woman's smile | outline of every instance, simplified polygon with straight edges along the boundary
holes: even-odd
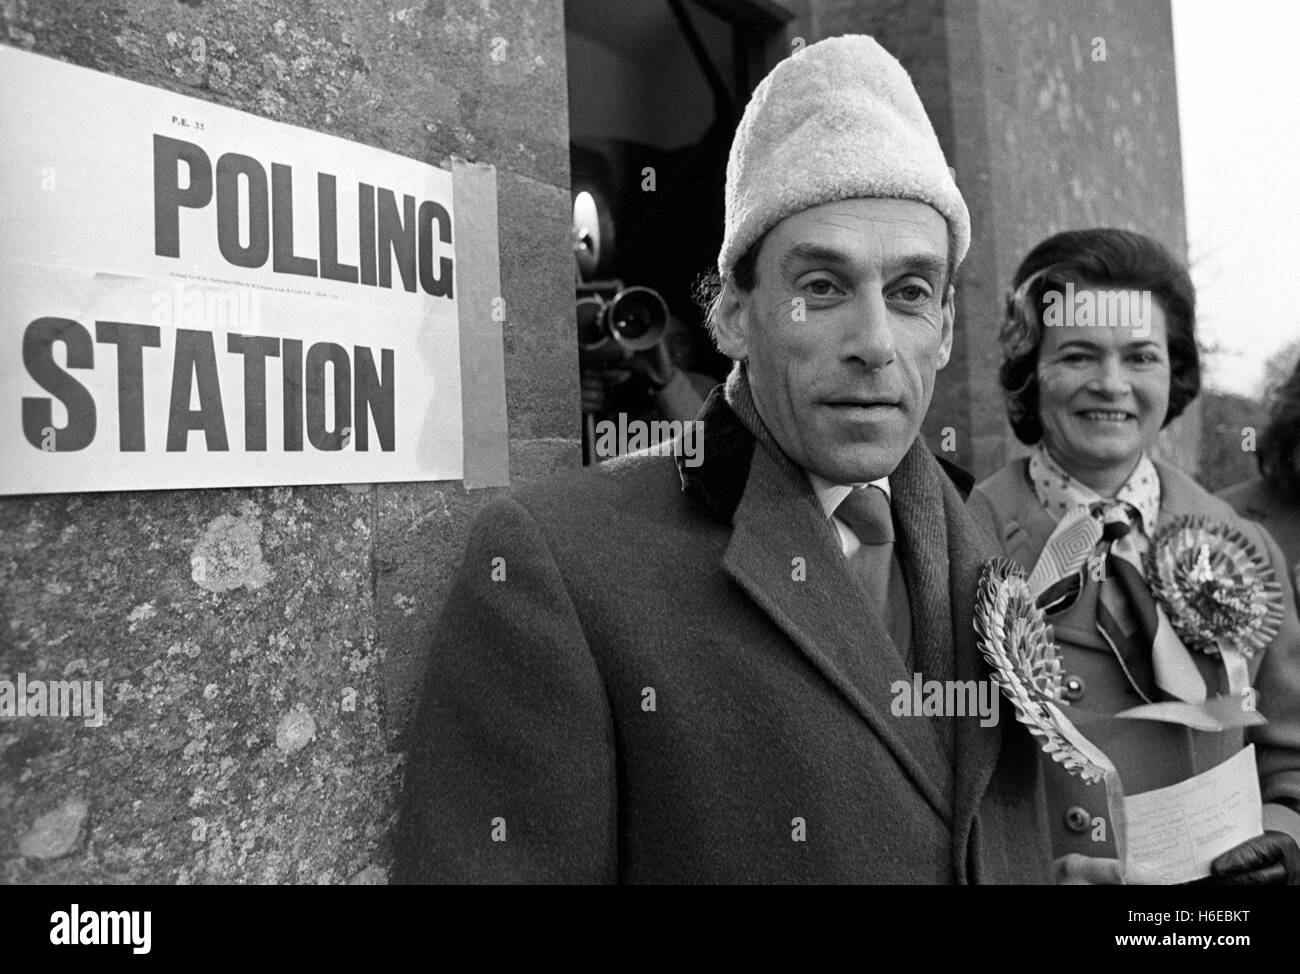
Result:
[[[1081,411],[1076,414],[1089,421],[1118,424],[1132,421],[1136,422],[1136,416],[1132,413],[1120,411],[1106,411],[1094,409]]]
[[[1119,486],[1133,469],[1143,452],[1154,445],[1169,409],[1170,376],[1166,319],[1159,301],[1154,301],[1148,329],[1070,325],[1045,328],[1038,369],[1039,391],[1039,416],[1045,444],[1057,461],[1098,491]]]

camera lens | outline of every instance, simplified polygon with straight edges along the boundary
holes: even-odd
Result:
[[[666,305],[658,293],[648,288],[637,286],[622,290],[613,300],[608,310],[610,331],[621,344],[633,350],[644,350],[655,346],[662,336],[667,323],[668,314]]]

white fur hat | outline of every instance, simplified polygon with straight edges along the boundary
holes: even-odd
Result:
[[[912,81],[902,65],[869,35],[846,35],[817,42],[780,62],[757,87],[738,126],[727,164],[725,234],[717,265],[724,280],[745,251],[786,216],[823,203],[852,198],[901,198],[928,203],[946,219],[954,267],[964,258],[970,239],[970,217]]]

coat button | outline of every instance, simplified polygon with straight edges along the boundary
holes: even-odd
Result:
[[[1070,675],[1066,675],[1062,682],[1062,698],[1067,701],[1072,702],[1078,701],[1085,695],[1086,685],[1081,677]]]
[[[1070,832],[1081,834],[1089,830],[1092,824],[1092,818],[1086,809],[1080,806],[1072,806],[1065,812],[1065,826]]]

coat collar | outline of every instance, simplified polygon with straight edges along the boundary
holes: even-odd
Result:
[[[1182,516],[1206,514],[1207,505],[1221,508],[1219,515],[1228,520],[1235,519],[1235,515],[1226,504],[1215,498],[1178,467],[1156,460],[1155,465],[1159,475],[1161,491],[1160,514],[1157,524],[1162,527],[1171,520]]]
[[[719,385],[712,390],[705,402],[697,421],[702,424],[701,463],[696,467],[687,467],[684,455],[679,453],[676,460],[684,493],[699,502],[719,521],[730,525],[745,490],[756,445],[755,439],[726,401],[723,386]]]

